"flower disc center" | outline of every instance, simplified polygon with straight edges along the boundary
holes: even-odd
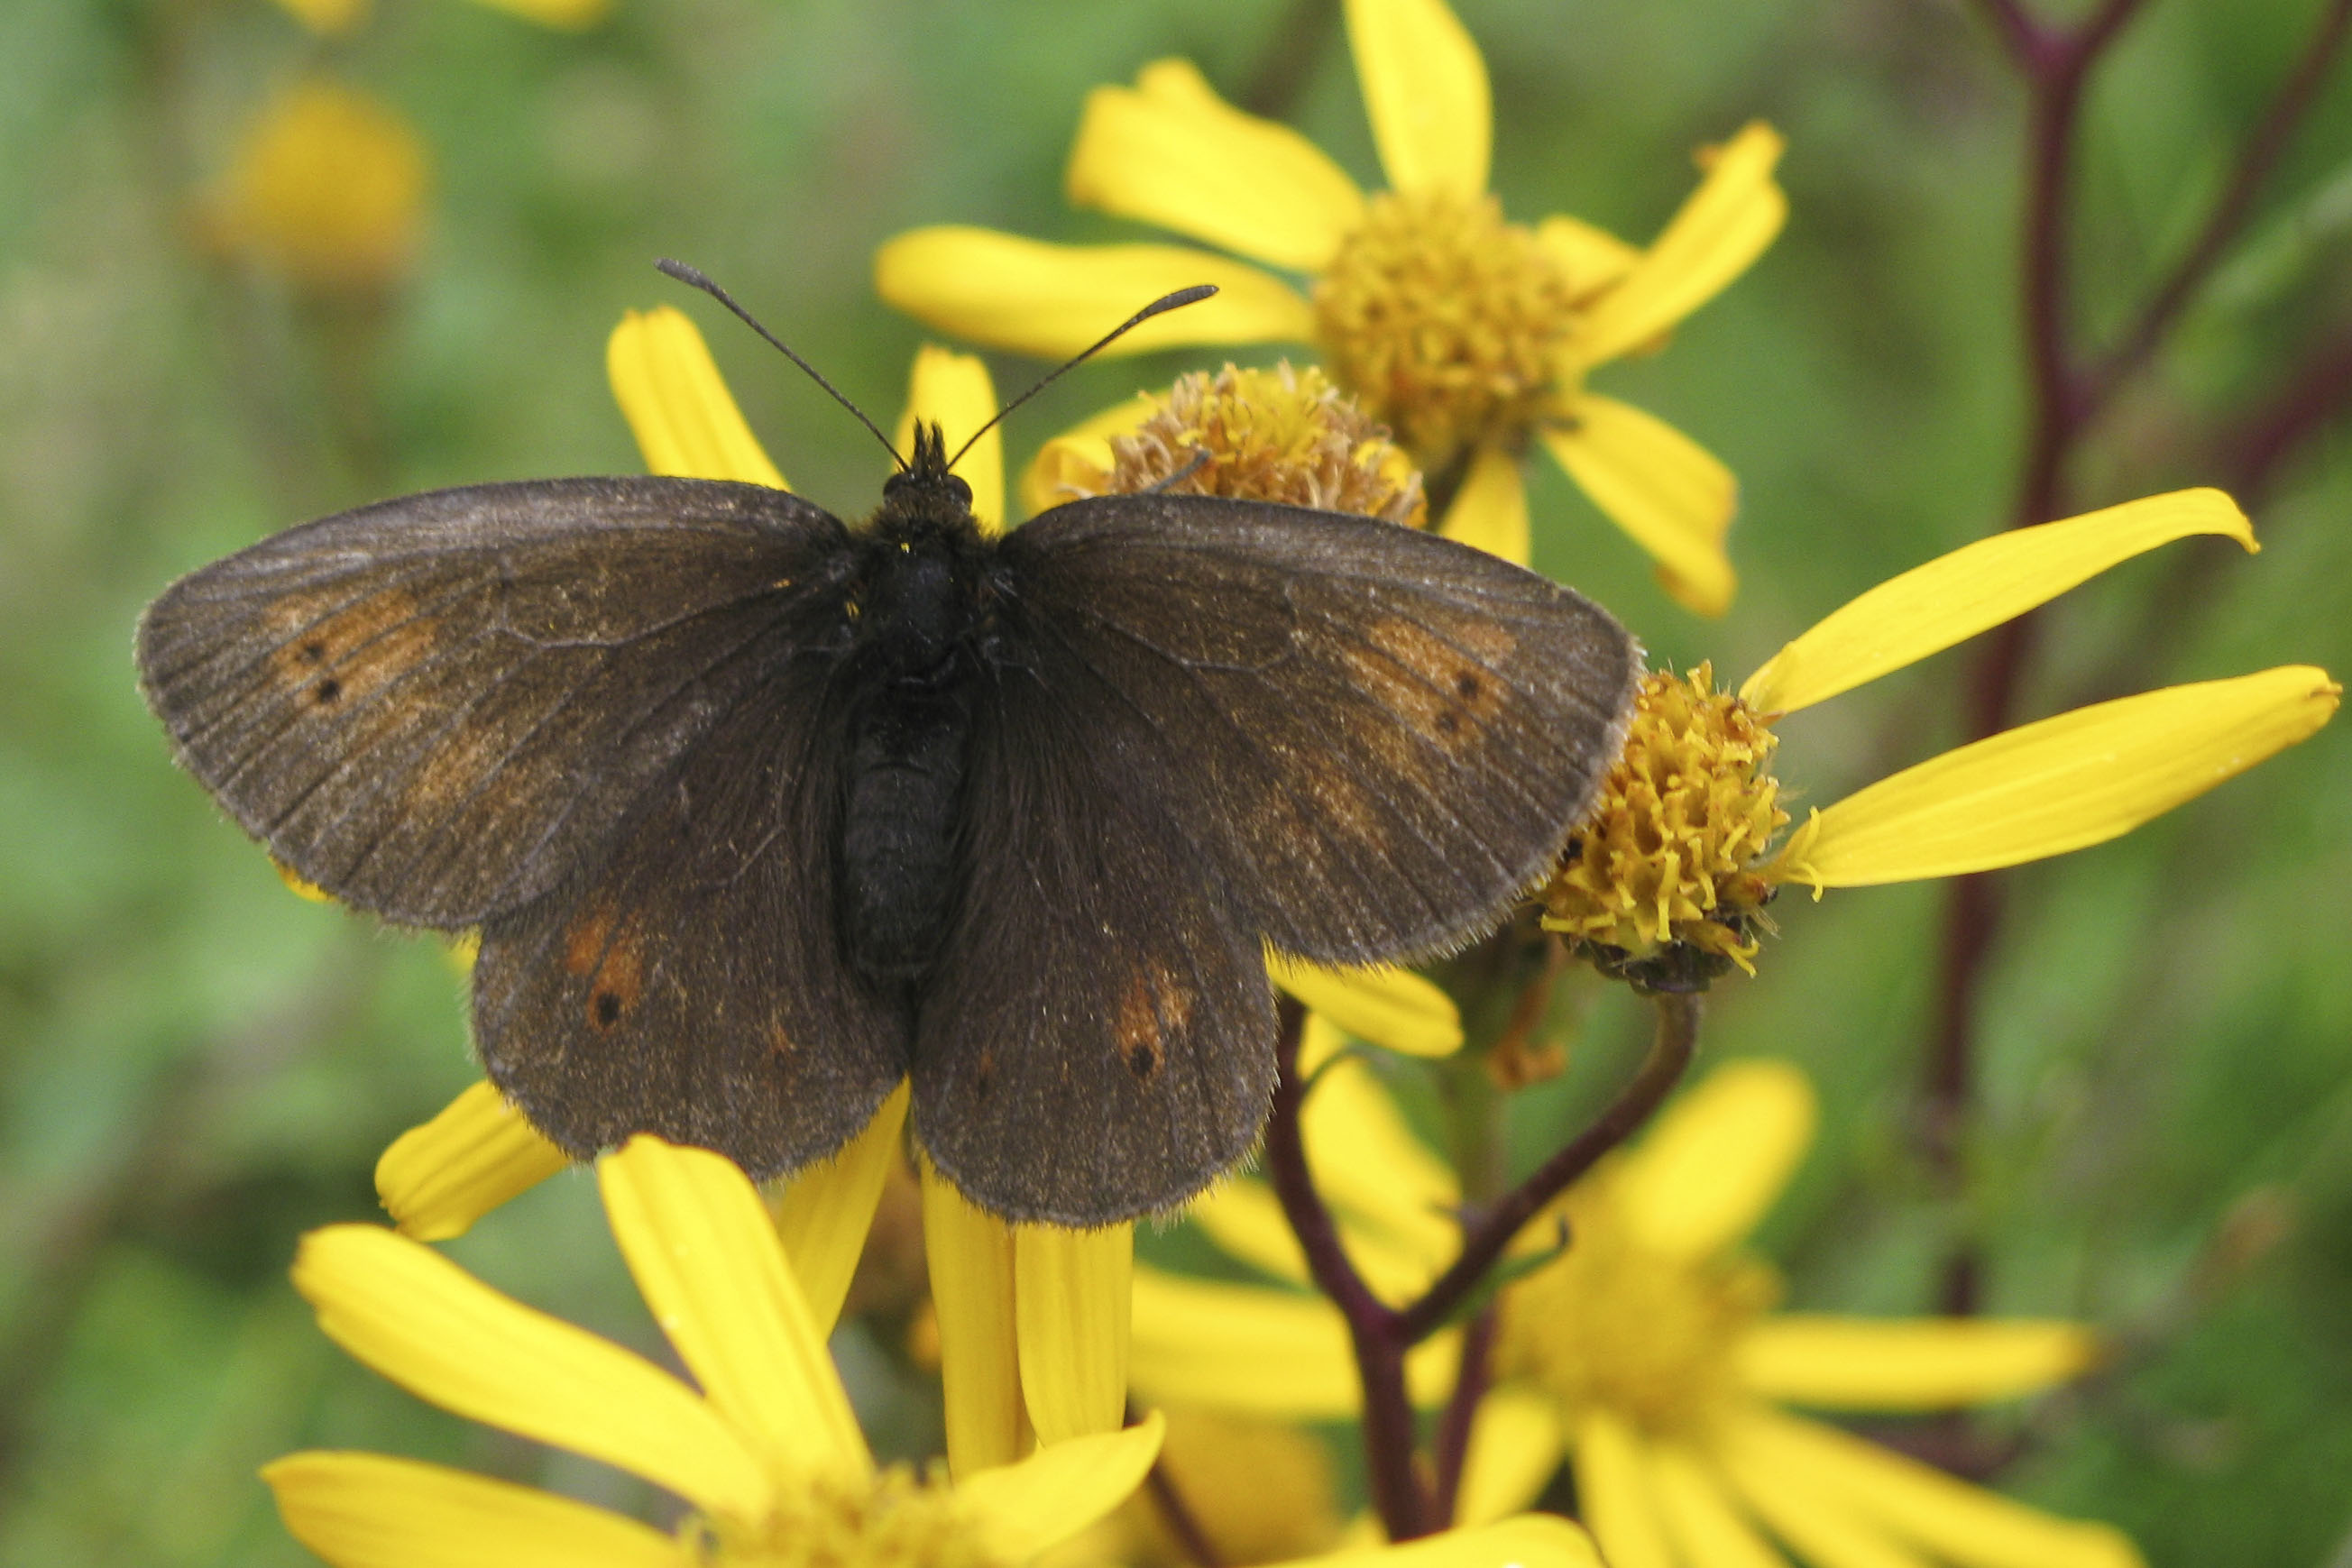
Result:
[[[1442,469],[1466,448],[1484,442],[1518,440],[1541,412],[1553,389],[1559,347],[1573,319],[1570,283],[1530,230],[1505,223],[1496,200],[1382,193],[1370,199],[1365,222],[1346,242],[1313,292],[1320,345],[1340,384],[1355,393],[1370,416],[1388,424],[1429,471]]]

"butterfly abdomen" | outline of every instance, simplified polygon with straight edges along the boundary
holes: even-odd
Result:
[[[845,673],[847,723],[839,869],[839,929],[845,956],[862,978],[886,988],[913,985],[929,973],[945,936],[958,896],[957,845],[972,720],[976,625],[970,551],[919,528],[914,538],[873,539],[860,590],[856,646]]]

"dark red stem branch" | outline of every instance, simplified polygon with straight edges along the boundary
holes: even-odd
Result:
[[[2238,158],[2232,172],[2200,232],[2126,332],[2091,374],[2087,391],[2095,406],[2150,358],[2242,227],[2254,198],[2314,101],[2352,27],[2352,0],[2333,0]]]
[[[1455,1384],[1439,1423],[1434,1443],[1434,1494],[1432,1517],[1444,1526],[1454,1521],[1476,1411],[1491,1383],[1492,1353],[1497,1326],[1496,1308],[1492,1303],[1475,1317],[1465,1331]]]
[[[1278,1078],[1265,1136],[1265,1160],[1270,1180],[1318,1288],[1337,1307],[1349,1325],[1363,1393],[1362,1427],[1371,1500],[1392,1542],[1416,1538],[1431,1531],[1429,1502],[1414,1467],[1415,1426],[1404,1375],[1404,1354],[1412,1342],[1401,1331],[1398,1314],[1373,1295],[1345,1252],[1335,1220],[1314,1186],[1303,1144],[1300,1114],[1305,1087],[1297,1070],[1297,1051],[1306,1011],[1297,1001],[1281,998],[1277,1046]]]
[[[1402,1312],[1399,1319],[1412,1342],[1418,1342],[1444,1325],[1465,1306],[1515,1236],[1553,1199],[1643,1124],[1681,1078],[1696,1051],[1701,1004],[1695,994],[1661,994],[1654,998],[1658,1019],[1651,1049],[1640,1070],[1593,1123],[1528,1176],[1475,1218],[1466,1218],[1462,1253],[1419,1300]]]

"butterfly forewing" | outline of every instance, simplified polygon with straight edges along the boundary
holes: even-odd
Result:
[[[845,559],[846,532],[829,514],[778,490],[712,482],[646,478],[531,482],[437,492],[380,504],[289,530],[179,581],[147,612],[138,637],[142,678],[185,765],[281,862],[343,900],[401,922],[456,929],[546,894],[592,855],[641,794],[763,677],[760,650],[833,601],[825,578]]]
[[[1108,694],[1100,728],[1072,727],[1087,744],[1118,747],[1160,779],[1159,818],[1140,818],[1141,830],[1183,837],[1217,873],[1242,917],[1280,950],[1323,963],[1360,964],[1429,955],[1487,928],[1557,853],[1617,752],[1640,664],[1637,646],[1603,610],[1548,580],[1444,538],[1341,515],[1200,497],[1119,497],[1072,503],[1007,538],[1008,619],[1024,641],[1057,651],[1041,668],[1081,669]]]
[[[643,795],[604,855],[551,895],[486,924],[475,979],[476,1037],[489,1075],[546,1134],[583,1159],[640,1131],[718,1150],[760,1177],[786,1173],[840,1147],[908,1071],[908,1002],[859,985],[845,967],[833,920],[839,799],[830,743],[841,719],[828,706],[829,663],[779,636],[770,645],[761,685]]]

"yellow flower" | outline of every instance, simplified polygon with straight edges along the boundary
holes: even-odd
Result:
[[[549,27],[561,30],[578,30],[600,23],[610,9],[610,0],[482,0],[483,4]],[[321,36],[333,37],[350,34],[366,22],[373,9],[373,0],[280,0],[281,5],[304,26]]]
[[[1224,104],[1189,62],[1164,59],[1143,69],[1134,89],[1102,87],[1090,95],[1067,170],[1073,201],[1165,227],[1313,280],[1304,292],[1269,271],[1211,253],[1173,246],[1055,246],[977,228],[933,227],[898,235],[877,254],[877,284],[885,299],[928,322],[976,340],[1056,359],[1076,351],[1139,301],[1193,282],[1218,283],[1219,297],[1138,329],[1111,351],[1138,352],[1178,343],[1315,342],[1333,376],[1446,485],[1486,468],[1485,485],[1466,484],[1454,507],[1525,507],[1516,458],[1531,438],[1544,445],[1597,505],[1655,559],[1668,589],[1701,613],[1721,613],[1736,587],[1722,541],[1736,507],[1736,482],[1719,462],[1668,424],[1585,386],[1591,371],[1654,342],[1744,270],[1778,234],[1786,201],[1771,178],[1780,138],[1757,124],[1706,154],[1703,183],[1646,251],[1564,215],[1528,227],[1507,224],[1486,187],[1492,125],[1486,70],[1475,45],[1441,0],[1348,0],[1349,38],[1389,190],[1368,195],[1304,137]]]
[[[1755,1060],[1726,1066],[1669,1109],[1641,1145],[1597,1170],[1562,1200],[1570,1245],[1504,1289],[1491,1393],[1478,1410],[1460,1491],[1459,1522],[1469,1527],[1527,1505],[1568,1458],[1586,1520],[1613,1568],[1698,1568],[1778,1561],[1767,1534],[1826,1568],[1937,1561],[1966,1568],[2119,1568],[2140,1561],[2127,1540],[2108,1527],[2052,1518],[1781,1407],[1912,1412],[2014,1397],[2073,1378],[2096,1360],[2096,1342],[2076,1324],[2040,1320],[1873,1320],[1769,1311],[1778,1284],[1768,1268],[1735,1250],[1780,1192],[1811,1138],[1811,1088],[1793,1066]],[[1357,1387],[1346,1331],[1333,1307],[1300,1291],[1181,1280],[1144,1269],[1137,1273],[1136,1381],[1139,1392],[1168,1403],[1322,1420],[1351,1413]],[[1452,1257],[1459,1191],[1451,1174],[1419,1145],[1370,1075],[1343,1061],[1326,1071],[1306,1105],[1308,1155],[1361,1271],[1389,1301],[1416,1294]],[[1226,1249],[1279,1278],[1304,1284],[1307,1270],[1263,1186],[1237,1182],[1203,1225]],[[1521,1235],[1516,1255],[1529,1264],[1556,1243],[1556,1220],[1547,1214]],[[1416,1396],[1433,1403],[1446,1385],[1435,1377]],[[1318,1105],[1338,1085],[1340,1104]]]
[[[201,235],[214,247],[278,273],[299,286],[326,291],[372,291],[397,283],[412,269],[422,238],[428,172],[426,153],[419,138],[399,111],[351,86],[314,76],[282,92],[245,134],[228,169],[200,204]]]
[[[1089,1232],[1008,1223],[972,1207],[925,1166],[926,1246],[938,1310],[950,1465],[959,1475],[1015,1460],[1030,1445],[1117,1428],[1124,1414],[1131,1224]],[[782,476],[752,435],[697,329],[682,312],[666,307],[625,317],[607,346],[613,390],[653,473],[784,486]],[[404,1232],[422,1239],[446,1239],[569,1163],[484,1082],[389,1147],[376,1169],[379,1196]],[[903,1083],[855,1140],[779,1186],[771,1205],[794,1272],[819,1322],[828,1332],[842,1305],[890,1164],[904,1134],[908,1094]],[[941,423],[951,451],[995,413],[997,403],[987,371],[978,360],[927,347],[918,354],[898,444],[905,450],[915,418]],[[990,431],[960,462],[983,527],[1001,527],[1004,513],[1001,439]]]
[[[289,1531],[336,1568],[431,1568],[431,1564],[543,1563],[590,1568],[1012,1568],[1078,1534],[1134,1493],[1160,1452],[1163,1420],[1070,1438],[1013,1464],[971,1468],[949,1486],[937,1475],[875,1465],[826,1351],[820,1321],[803,1299],[753,1186],[721,1156],[640,1136],[597,1167],[609,1219],[632,1273],[692,1385],[630,1352],[499,1295],[418,1242],[369,1226],[336,1226],[310,1235],[298,1256],[294,1278],[330,1337],[388,1378],[453,1412],[633,1472],[683,1499],[693,1511],[673,1533],[559,1496],[447,1468],[363,1452],[299,1452],[264,1469]],[[1523,1515],[1384,1552],[1358,1551],[1303,1561],[1297,1568],[1600,1568],[1589,1537],[1564,1521]]]
[[[2018,615],[2136,554],[2193,533],[2221,534],[2256,549],[2245,517],[2218,490],[2190,490],[2144,499],[2072,519],[2006,533],[1958,549],[1872,589],[1786,645],[1733,694],[1714,690],[1710,666],[1646,677],[1623,753],[1541,897],[1547,925],[1566,935],[1605,971],[1653,990],[1699,989],[1735,965],[1751,972],[1767,901],[1789,881],[1822,889],[1961,874],[2054,855],[2116,837],[2316,732],[2336,711],[2341,689],[2320,669],[2302,665],[2141,694],[2015,728],[1916,765],[1815,813],[1774,851],[1786,814],[1769,763],[1778,742],[1770,727],[1782,716],[1851,689]]]
[[[334,1564],[560,1562],[571,1568],[771,1568],[835,1562],[920,1568],[992,1568],[1024,1562],[1105,1516],[1140,1483],[1160,1447],[1160,1421],[1073,1438],[1011,1466],[976,1469],[953,1487],[900,1467],[878,1469],[858,1429],[822,1336],[752,1185],[721,1156],[641,1136],[598,1165],[607,1214],[630,1270],[693,1384],[683,1383],[639,1356],[498,1294],[419,1243],[369,1226],[335,1226],[305,1239],[294,1276],[331,1339],[393,1381],[461,1415],[622,1468],[680,1496],[695,1511],[673,1534],[577,1501],[436,1466],[369,1454],[318,1452],[291,1455],[265,1469],[289,1531]]]

